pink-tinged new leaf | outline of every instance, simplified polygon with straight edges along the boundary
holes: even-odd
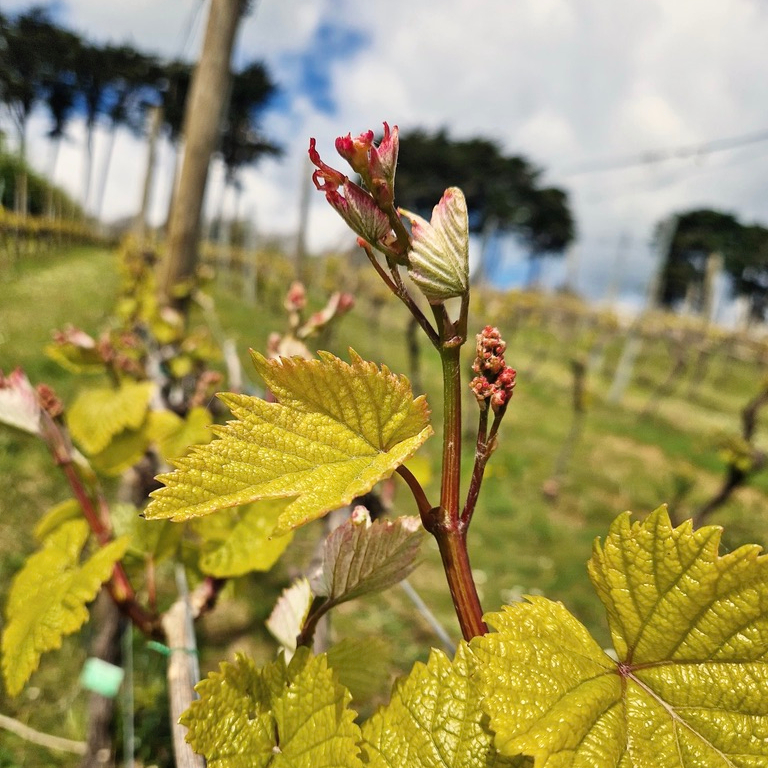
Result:
[[[430,302],[439,303],[449,298],[465,295],[469,289],[469,270],[468,253],[469,245],[468,214],[465,197],[459,188],[448,188],[433,212],[431,222],[403,209],[399,212],[411,222],[412,248],[408,255],[409,262],[408,273]]]
[[[370,194],[353,182],[347,180],[342,187],[343,196],[337,194],[330,196],[327,192],[326,197],[352,230],[368,242],[375,245],[390,231],[391,227],[388,217],[378,206]]]
[[[335,142],[336,149],[340,156],[345,159],[353,170],[361,176],[365,176],[368,172],[368,167],[369,155],[373,146],[374,134],[372,130],[369,130],[352,139],[351,132],[344,137],[338,137]]]
[[[377,147],[373,147],[371,151],[371,174],[373,179],[383,179],[393,190],[399,150],[399,135],[398,126],[394,126],[391,132],[389,126],[385,121],[383,138]]]
[[[296,649],[298,636],[302,630],[314,598],[309,581],[305,578],[300,578],[282,592],[266,622],[267,628],[270,632],[286,651],[289,657]]]
[[[40,434],[41,407],[36,391],[21,368],[17,368],[6,377],[0,372],[0,423],[36,435]]]
[[[388,217],[379,207],[373,197],[363,188],[351,181],[348,177],[324,163],[321,159],[315,147],[315,140],[311,138],[309,152],[310,160],[319,168],[313,174],[312,179],[317,189],[324,192],[327,200],[353,231],[369,243],[375,245],[390,231],[391,227]],[[354,153],[356,149],[349,150]]]
[[[313,583],[313,590],[319,595],[327,596],[332,603],[338,604],[368,593],[382,591],[406,578],[416,566],[424,531],[419,517],[401,517],[396,519],[371,522],[366,510],[363,517],[353,516],[329,535],[324,544],[322,572]]]
[[[278,402],[274,403],[243,395],[221,395],[237,419],[224,427],[213,428],[220,438],[174,462],[178,471],[159,476],[166,487],[154,492],[145,517],[183,520],[266,498],[293,498],[278,520],[276,532],[285,532],[347,504],[370,490],[379,481],[391,475],[432,434],[427,403],[423,397],[414,399],[407,380],[360,358],[353,351],[351,364],[321,351],[319,361],[295,357],[269,360],[254,353],[254,364]]]
[[[374,143],[374,134],[371,129],[354,138],[350,134],[337,138],[335,144],[337,152],[346,160],[354,171],[359,174],[365,185],[379,204],[390,204],[394,199],[394,183],[399,147],[399,135],[397,125],[391,130],[385,121],[382,140],[377,147]],[[322,172],[322,166],[313,160]]]

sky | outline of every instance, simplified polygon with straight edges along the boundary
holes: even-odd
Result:
[[[544,171],[543,182],[566,189],[579,231],[568,265],[562,258],[546,264],[541,279],[553,285],[569,275],[577,290],[590,297],[638,301],[657,260],[651,241],[656,224],[671,213],[708,206],[736,214],[742,221],[768,224],[768,140],[748,140],[768,133],[768,5],[760,0],[387,0],[254,0],[252,12],[240,27],[234,64],[263,59],[281,91],[262,121],[266,135],[286,149],[281,161],[267,160],[246,173],[242,208],[260,237],[290,236],[297,227],[300,190],[310,172],[305,155],[309,137],[315,137],[322,156],[335,167],[333,141],[337,135],[380,129],[384,120],[405,130],[446,128],[455,139],[483,136],[497,141],[505,153],[524,155]],[[97,41],[126,42],[166,57],[197,57],[207,12],[206,0],[133,0],[119,3],[100,0],[58,0],[53,7],[58,21]],[[105,219],[131,215],[138,209],[146,148],[127,134],[120,134],[104,206]],[[309,249],[349,248],[354,239],[319,193],[311,195]],[[56,179],[78,196],[81,182],[82,126],[75,123],[57,163]],[[152,206],[153,221],[164,221],[173,163],[170,147],[162,147]],[[513,281],[525,278],[520,251],[509,243],[498,244],[499,277]],[[51,154],[44,138],[46,119],[41,111],[33,121],[30,144],[33,163],[44,169]],[[214,166],[209,182],[208,211],[218,205],[222,171]],[[28,7],[30,3],[2,0],[6,13]]]

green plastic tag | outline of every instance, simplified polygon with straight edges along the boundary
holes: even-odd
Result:
[[[124,675],[124,669],[98,658],[91,657],[86,660],[80,678],[80,684],[86,689],[108,698],[114,698],[119,691]]]

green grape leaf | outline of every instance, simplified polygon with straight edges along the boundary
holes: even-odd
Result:
[[[363,768],[358,754],[359,728],[354,722],[355,712],[348,708],[350,693],[336,682],[324,656],[313,657],[307,648],[300,648],[287,666],[283,657],[259,670],[250,659],[239,655],[234,663],[222,662],[219,672],[212,673],[195,687],[200,696],[182,716],[181,722],[189,728],[187,739],[195,751],[205,757],[210,768]]]
[[[10,695],[17,695],[38,665],[42,653],[61,646],[62,637],[78,630],[88,619],[86,604],[93,600],[102,584],[109,579],[114,565],[124,554],[128,545],[126,538],[116,540],[98,550],[85,562],[80,562],[81,553],[89,535],[89,528],[85,520],[72,520],[61,525],[46,538],[41,549],[28,558],[23,568],[14,578],[7,603],[7,623],[2,636],[2,667],[7,689]]]
[[[148,418],[140,429],[128,429],[121,432],[112,437],[108,445],[98,453],[90,456],[90,463],[96,471],[108,476],[119,476],[139,462],[144,455],[150,444],[151,440],[146,427],[150,420]]]
[[[323,547],[323,561],[321,573],[312,585],[314,593],[325,596],[336,605],[365,594],[384,590],[405,578],[415,569],[424,533],[419,517],[401,517],[394,520],[378,520],[372,523],[366,510],[362,516],[355,511],[353,515],[327,537]]]
[[[169,521],[147,521],[141,516],[140,511],[131,503],[115,503],[110,506],[110,515],[115,535],[128,537],[130,541],[129,554],[140,557],[142,560],[151,559],[155,564],[176,555],[179,548],[184,530],[183,526],[174,525]]]
[[[177,379],[180,379],[191,374],[194,370],[194,360],[189,354],[179,354],[171,359],[168,363],[168,367],[170,371],[171,376]]]
[[[231,394],[220,395],[238,420],[212,430],[221,437],[208,445],[195,448],[189,456],[174,461],[177,471],[158,477],[167,486],[154,492],[146,517],[182,520],[267,498],[292,498],[279,520],[275,531],[281,533],[304,524],[346,504],[365,493],[407,460],[432,433],[426,401],[422,396],[414,400],[407,380],[365,361],[353,352],[351,365],[328,353],[321,352],[319,361],[294,358],[268,360],[254,353],[254,365],[279,402],[272,403],[253,397]]]
[[[278,519],[288,504],[287,500],[277,499],[259,502],[227,511],[221,514],[195,520],[194,529],[204,541],[199,564],[203,573],[222,578],[237,577],[253,571],[268,571],[282,554],[293,538],[292,531],[280,536],[272,535]]]
[[[182,419],[168,411],[162,411],[157,414],[166,413],[176,417],[179,421],[175,428],[167,432],[157,441],[161,456],[167,461],[178,456],[184,456],[192,445],[199,445],[210,442],[213,435],[210,428],[213,421],[209,409],[198,406],[190,409],[188,414]]]
[[[184,419],[172,411],[168,410],[150,411],[151,422],[147,422],[148,435],[152,441],[159,445],[166,440],[170,438],[181,430],[184,423]],[[166,458],[164,454],[162,458]]]
[[[43,349],[45,354],[67,371],[77,374],[94,374],[103,373],[105,369],[104,359],[94,343],[94,347],[86,347],[69,342],[62,342],[48,345]]]
[[[607,611],[618,662],[603,652],[587,631],[561,604],[535,597],[486,618],[498,632],[473,640],[471,647],[479,663],[483,701],[500,751],[507,755],[522,753],[534,756],[536,768],[574,767],[627,768],[662,765],[666,768],[757,768],[768,763],[768,559],[755,544],[719,556],[721,530],[713,525],[693,531],[690,521],[674,529],[663,506],[639,523],[632,523],[628,512],[615,520],[604,543],[596,542],[589,566],[590,576]]]
[[[286,651],[289,656],[295,652],[297,645],[297,638],[303,627],[314,598],[308,579],[302,577],[298,579],[289,587],[283,590],[266,622],[267,628],[270,632]]]
[[[527,754],[536,757],[535,767],[624,768],[627,739],[621,720],[621,684],[615,663],[606,655],[581,624],[562,605],[540,597],[528,597],[529,602],[505,607],[504,612],[488,615],[485,620],[498,632],[473,641],[471,647],[479,662],[484,698],[482,705],[490,717],[490,724],[496,733],[496,747],[505,755]]]
[[[82,509],[79,503],[76,499],[68,499],[50,508],[36,524],[33,532],[36,539],[41,542],[64,523],[74,519],[82,519]]]
[[[74,440],[87,454],[98,454],[107,448],[114,437],[125,430],[138,430],[144,421],[154,386],[151,382],[123,381],[118,388],[102,388],[83,390],[67,412],[67,424]]]
[[[378,636],[358,638],[345,638],[330,647],[327,652],[328,664],[338,676],[339,682],[350,691],[354,702],[368,701],[386,689],[390,678],[390,667],[393,644]]]
[[[493,734],[486,729],[477,686],[472,679],[472,657],[462,642],[452,663],[441,651],[433,649],[426,665],[417,662],[408,677],[397,681],[389,704],[379,709],[362,727],[364,760],[370,768],[401,768],[406,765],[421,768],[489,768],[493,766],[522,768],[531,764],[522,757],[504,758],[497,754],[492,742]]]

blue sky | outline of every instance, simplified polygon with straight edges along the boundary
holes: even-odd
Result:
[[[578,223],[579,239],[576,249],[578,288],[594,297],[606,292],[619,264],[620,292],[641,294],[652,270],[655,256],[649,246],[656,222],[673,211],[706,206],[732,211],[746,221],[768,221],[768,142],[608,171],[574,175],[574,169],[650,151],[665,151],[768,129],[768,58],[763,54],[768,33],[768,6],[758,0],[628,0],[615,4],[599,0],[391,0],[384,4],[363,0],[261,0],[240,30],[236,62],[264,58],[283,91],[265,120],[266,131],[288,151],[280,162],[268,161],[246,175],[244,206],[261,235],[289,235],[297,224],[299,191],[307,176],[306,149],[310,135],[316,137],[321,154],[331,161],[335,136],[379,128],[385,120],[404,129],[446,127],[457,139],[480,135],[497,140],[506,153],[522,153],[545,170],[544,182],[567,188]],[[60,0],[56,13],[74,28],[97,39],[132,43],[167,56],[195,55],[206,15],[205,0],[134,0],[128,4],[94,0]],[[128,136],[122,136],[115,172],[120,182],[110,183],[106,211],[114,217],[135,211],[144,149]],[[310,245],[315,249],[350,246],[351,239],[318,194],[312,201]],[[75,125],[56,172],[75,192],[80,181],[76,167],[82,132]],[[155,217],[161,221],[170,183],[162,176],[155,187]],[[214,168],[209,197],[215,200],[222,175]],[[37,155],[46,157],[43,138],[37,138]],[[29,4],[4,0],[7,11]],[[41,137],[45,130],[42,114],[36,128]],[[161,161],[169,168],[172,158],[167,151]],[[518,268],[508,263],[504,270],[511,275]]]

